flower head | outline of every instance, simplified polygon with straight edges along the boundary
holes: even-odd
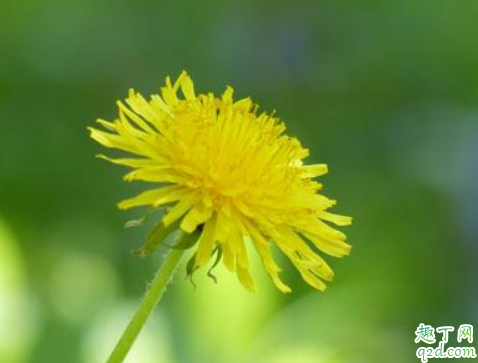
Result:
[[[332,256],[339,257],[349,254],[350,248],[343,233],[331,227],[329,223],[341,226],[351,224],[351,218],[327,212],[336,202],[318,193],[323,186],[312,179],[327,173],[327,166],[323,164],[304,165],[303,160],[309,153],[297,139],[284,134],[285,126],[272,114],[258,113],[258,107],[249,98],[233,101],[233,88],[228,87],[220,97],[215,97],[212,93],[196,94],[192,79],[184,71],[174,84],[167,77],[165,87],[161,87],[161,95],[154,95],[148,100],[132,89],[125,103],[118,101],[119,117],[112,122],[98,120],[104,131],[90,128],[92,138],[104,146],[133,154],[131,158],[111,158],[99,155],[112,162],[133,169],[125,177],[126,181],[140,180],[156,184],[153,188],[137,196],[118,203],[121,210],[140,206],[169,207],[161,220],[165,227],[178,223],[180,229],[186,233],[200,232],[197,249],[190,263],[194,270],[207,264],[217,250],[228,270],[236,272],[241,283],[249,290],[255,290],[255,284],[250,272],[248,250],[253,246],[261,258],[265,268],[277,287],[284,292],[291,292],[279,277],[280,270],[271,253],[271,247],[275,246],[286,255],[307,283],[319,290],[325,290],[325,282],[333,279],[333,271],[319,255],[317,250]]]

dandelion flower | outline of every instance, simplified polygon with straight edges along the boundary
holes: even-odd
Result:
[[[272,249],[275,245],[293,264],[306,282],[322,292],[335,274],[318,252],[337,257],[349,254],[351,246],[345,242],[347,236],[330,225],[344,226],[351,223],[351,218],[335,214],[327,211],[337,203],[319,193],[323,185],[313,179],[327,173],[327,166],[323,164],[306,165],[303,160],[310,154],[297,139],[284,134],[285,126],[274,114],[258,113],[258,106],[248,98],[234,101],[232,88],[228,87],[219,98],[212,93],[196,94],[192,80],[184,71],[173,85],[169,77],[159,95],[152,95],[149,100],[131,89],[125,102],[118,101],[119,117],[112,122],[97,120],[104,130],[90,128],[91,137],[103,146],[128,153],[133,157],[119,158],[101,157],[111,162],[133,169],[123,177],[127,181],[142,181],[152,183],[152,189],[119,203],[119,209],[147,206],[166,209],[161,221],[163,227],[177,226],[186,234],[195,233],[199,235],[189,267],[193,271],[208,264],[216,252],[229,271],[235,272],[245,288],[254,292],[255,283],[251,274],[248,250],[254,249],[259,255],[267,272],[277,287],[283,292],[292,291],[279,277],[281,269],[273,258]]]

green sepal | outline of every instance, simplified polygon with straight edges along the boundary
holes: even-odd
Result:
[[[222,256],[222,247],[221,249],[218,245],[214,250],[213,254],[216,253],[216,259],[213,264],[208,271],[207,276],[210,277],[217,285],[217,278],[213,273],[213,271],[217,265],[218,265],[221,260]]]
[[[198,241],[201,234],[201,233],[202,232],[197,229],[195,231],[189,234],[182,232],[182,234],[180,238],[179,237],[179,242],[172,246],[173,249],[184,250],[186,250],[194,246]]]
[[[179,227],[179,222],[174,223],[166,227],[161,218],[154,226],[146,238],[146,240],[142,247],[135,251],[134,252],[137,256],[142,257],[146,257],[152,254],[163,244],[167,237]]]
[[[186,275],[192,285],[196,288],[196,285],[193,279],[193,276],[195,272],[198,268],[196,265],[196,253],[194,253],[192,257],[188,260],[186,268],[187,275]]]
[[[194,274],[199,268],[196,264],[196,253],[194,253],[192,257],[189,260],[186,267],[187,275],[187,277],[193,286],[196,287],[196,285],[193,279]],[[212,254],[212,255],[216,254],[216,258],[213,264],[209,269],[207,273],[207,276],[211,278],[216,284],[217,282],[217,277],[213,274],[214,268],[218,265],[222,258],[222,248],[218,245],[214,250]]]

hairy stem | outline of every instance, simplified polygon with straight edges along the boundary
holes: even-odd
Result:
[[[159,269],[154,279],[150,285],[144,297],[135,313],[113,351],[109,357],[106,363],[119,363],[123,362],[148,318],[160,300],[173,274],[184,251],[177,249],[173,249],[167,254],[163,263]]]

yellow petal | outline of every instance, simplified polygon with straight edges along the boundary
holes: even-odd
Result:
[[[144,120],[137,114],[140,114],[137,107],[132,107],[132,105],[136,105],[132,101],[135,96],[133,90],[130,90],[130,98],[126,100],[126,101],[135,111],[133,112],[120,101],[117,102],[117,105],[120,111],[120,113],[125,115],[137,125],[142,131],[153,134],[157,132]]]
[[[328,173],[328,166],[325,164],[314,164],[312,165],[302,166],[301,169],[301,177],[304,178],[311,178],[321,176]]]
[[[157,165],[158,164],[154,161],[150,159],[144,158],[111,158],[106,156],[102,154],[97,154],[96,156],[101,159],[103,159],[115,164],[129,167],[134,168],[149,167],[153,167]]]
[[[239,280],[244,287],[251,292],[255,292],[257,289],[254,281],[251,275],[250,270],[250,266],[246,248],[244,242],[243,236],[241,234],[236,228],[231,231],[231,241],[236,251],[236,269],[238,276]]]
[[[269,250],[268,243],[265,239],[260,233],[254,229],[249,229],[252,238],[256,249],[260,256],[267,272],[273,281],[276,286],[281,292],[286,293],[290,293],[291,289],[287,285],[283,283],[278,274],[281,270],[274,260]]]
[[[206,207],[201,205],[192,208],[183,219],[180,225],[181,229],[187,233],[191,233],[201,224],[202,224],[211,218],[213,210],[212,207]]]
[[[167,166],[160,166],[157,162],[155,167],[148,167],[137,169],[129,173],[124,176],[124,180],[129,182],[134,181],[141,181],[161,183],[177,183],[181,178],[177,175],[171,167]]]
[[[190,100],[195,98],[195,94],[193,81],[192,80],[184,70],[183,72],[178,80],[178,82],[180,82],[181,89],[185,97]]]
[[[322,237],[308,233],[303,233],[304,236],[312,242],[313,242],[316,247],[325,253],[332,256],[337,257],[341,257],[349,255],[352,247],[347,243],[341,240],[337,239],[330,239]]]
[[[90,132],[90,137],[102,145],[109,148],[114,148],[129,152],[136,154],[141,154],[135,146],[130,143],[122,137],[115,134],[111,134],[106,132],[97,130],[93,128],[89,127],[88,129]]]
[[[346,226],[351,224],[352,223],[352,219],[351,217],[334,214],[327,212],[322,212],[319,214],[319,218],[333,223],[339,226]]]
[[[171,225],[173,223],[183,216],[194,204],[194,199],[191,197],[184,197],[173,207],[169,211],[163,218],[163,223],[167,226]]]
[[[216,221],[216,216],[214,215],[210,220],[204,224],[204,229],[198,242],[198,247],[196,257],[196,266],[200,267],[207,263],[211,257],[216,241],[215,237]]]
[[[169,186],[144,192],[135,197],[125,200],[119,203],[118,206],[121,209],[127,209],[135,207],[149,205],[157,207],[176,201],[187,195],[186,191],[183,187],[177,186]]]
[[[230,243],[226,242],[227,243],[222,243],[221,246],[223,254],[223,261],[227,269],[231,272],[235,272],[236,270],[235,258],[235,254]]]

